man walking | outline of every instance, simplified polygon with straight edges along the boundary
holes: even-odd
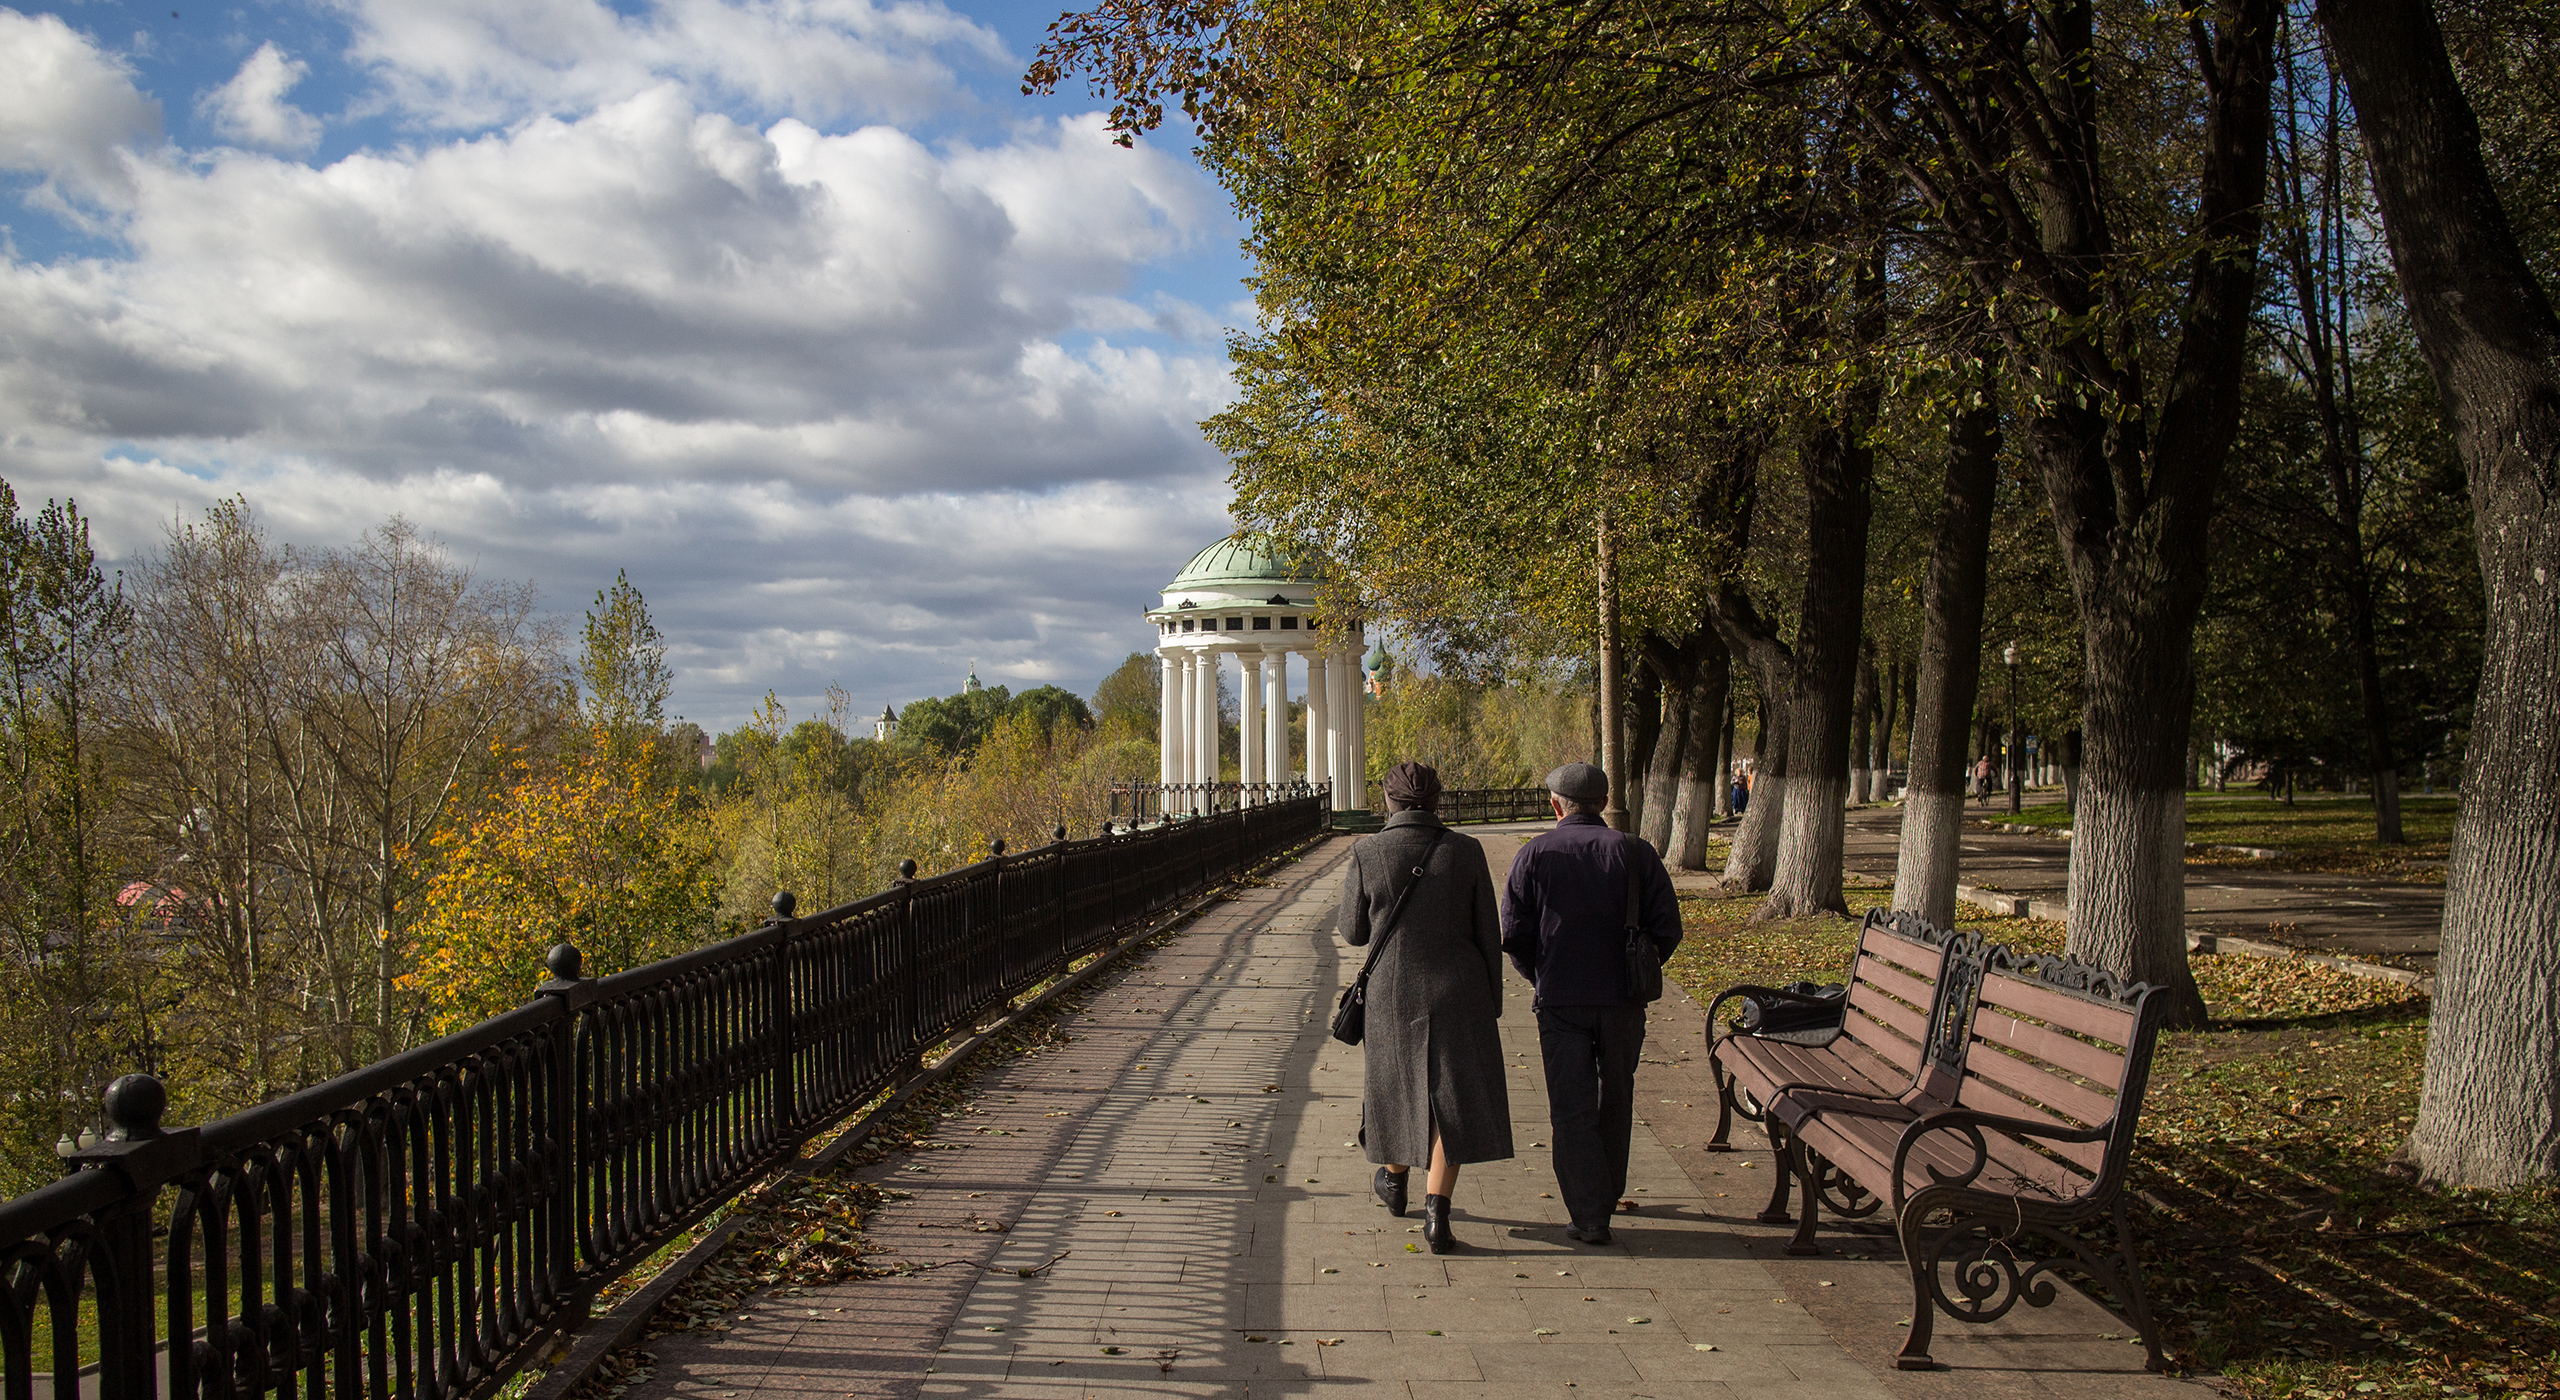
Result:
[[[1502,912],[1503,950],[1531,985],[1550,1105],[1554,1171],[1576,1241],[1610,1244],[1610,1220],[1625,1190],[1633,1117],[1633,1081],[1645,1034],[1647,1009],[1629,983],[1628,929],[1637,928],[1657,959],[1667,959],[1682,937],[1675,893],[1657,852],[1641,841],[1608,828],[1601,819],[1610,781],[1598,766],[1574,762],[1546,776],[1557,826],[1525,845],[1511,865]]]

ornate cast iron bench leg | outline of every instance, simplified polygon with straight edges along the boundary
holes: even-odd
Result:
[[[1771,1224],[1789,1224],[1794,1218],[1787,1209],[1791,1175],[1792,1146],[1785,1128],[1774,1113],[1764,1115],[1763,1124],[1771,1153],[1772,1194],[1769,1202],[1757,1217],[1760,1222]]]
[[[1904,1343],[1894,1359],[1897,1370],[1933,1370],[1935,1365],[1929,1353],[1937,1305],[1933,1293],[1933,1275],[1938,1263],[1930,1245],[1924,1244],[1923,1219],[1928,1212],[1907,1202],[1897,1225],[1901,1248],[1911,1277],[1914,1294],[1909,1325]]]
[[[2165,1371],[2167,1363],[2160,1345],[2158,1328],[2150,1305],[2130,1225],[2129,1215],[2121,1195],[2114,1204],[2113,1212],[2118,1249],[2116,1262],[2122,1273],[2122,1281],[2117,1291],[2126,1304],[2129,1315],[2146,1349],[2146,1368],[2155,1373]]]
[[[1815,1236],[1821,1205],[1819,1184],[1825,1165],[1797,1136],[1789,1140],[1790,1170],[1800,1186],[1800,1207],[1794,1233],[1785,1247],[1785,1252],[1792,1256],[1818,1255],[1820,1248]]]

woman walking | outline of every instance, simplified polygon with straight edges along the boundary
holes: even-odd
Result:
[[[1507,1093],[1497,1020],[1501,1012],[1499,922],[1495,891],[1481,843],[1443,827],[1436,815],[1441,783],[1432,767],[1405,761],[1389,771],[1384,785],[1389,815],[1381,830],[1353,847],[1339,920],[1341,935],[1353,947],[1371,946],[1365,1030],[1362,1140],[1368,1160],[1380,1164],[1372,1184],[1376,1194],[1398,1218],[1406,1213],[1409,1168],[1425,1165],[1424,1235],[1433,1253],[1448,1253],[1456,1244],[1449,1222],[1450,1200],[1461,1165],[1513,1156]]]

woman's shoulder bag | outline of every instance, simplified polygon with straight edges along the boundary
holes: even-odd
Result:
[[[1365,1033],[1365,992],[1371,975],[1409,897],[1422,880],[1429,861],[1447,829],[1436,829],[1412,869],[1408,881],[1391,906],[1387,917],[1373,937],[1369,954],[1358,977],[1340,996],[1331,1026],[1331,1037],[1347,1045],[1360,1045]]]

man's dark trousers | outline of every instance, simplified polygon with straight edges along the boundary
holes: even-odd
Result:
[[[1645,1006],[1549,1006],[1536,1012],[1550,1106],[1554,1173],[1572,1224],[1607,1226],[1626,1187],[1633,1118],[1633,1082],[1646,1029]]]

